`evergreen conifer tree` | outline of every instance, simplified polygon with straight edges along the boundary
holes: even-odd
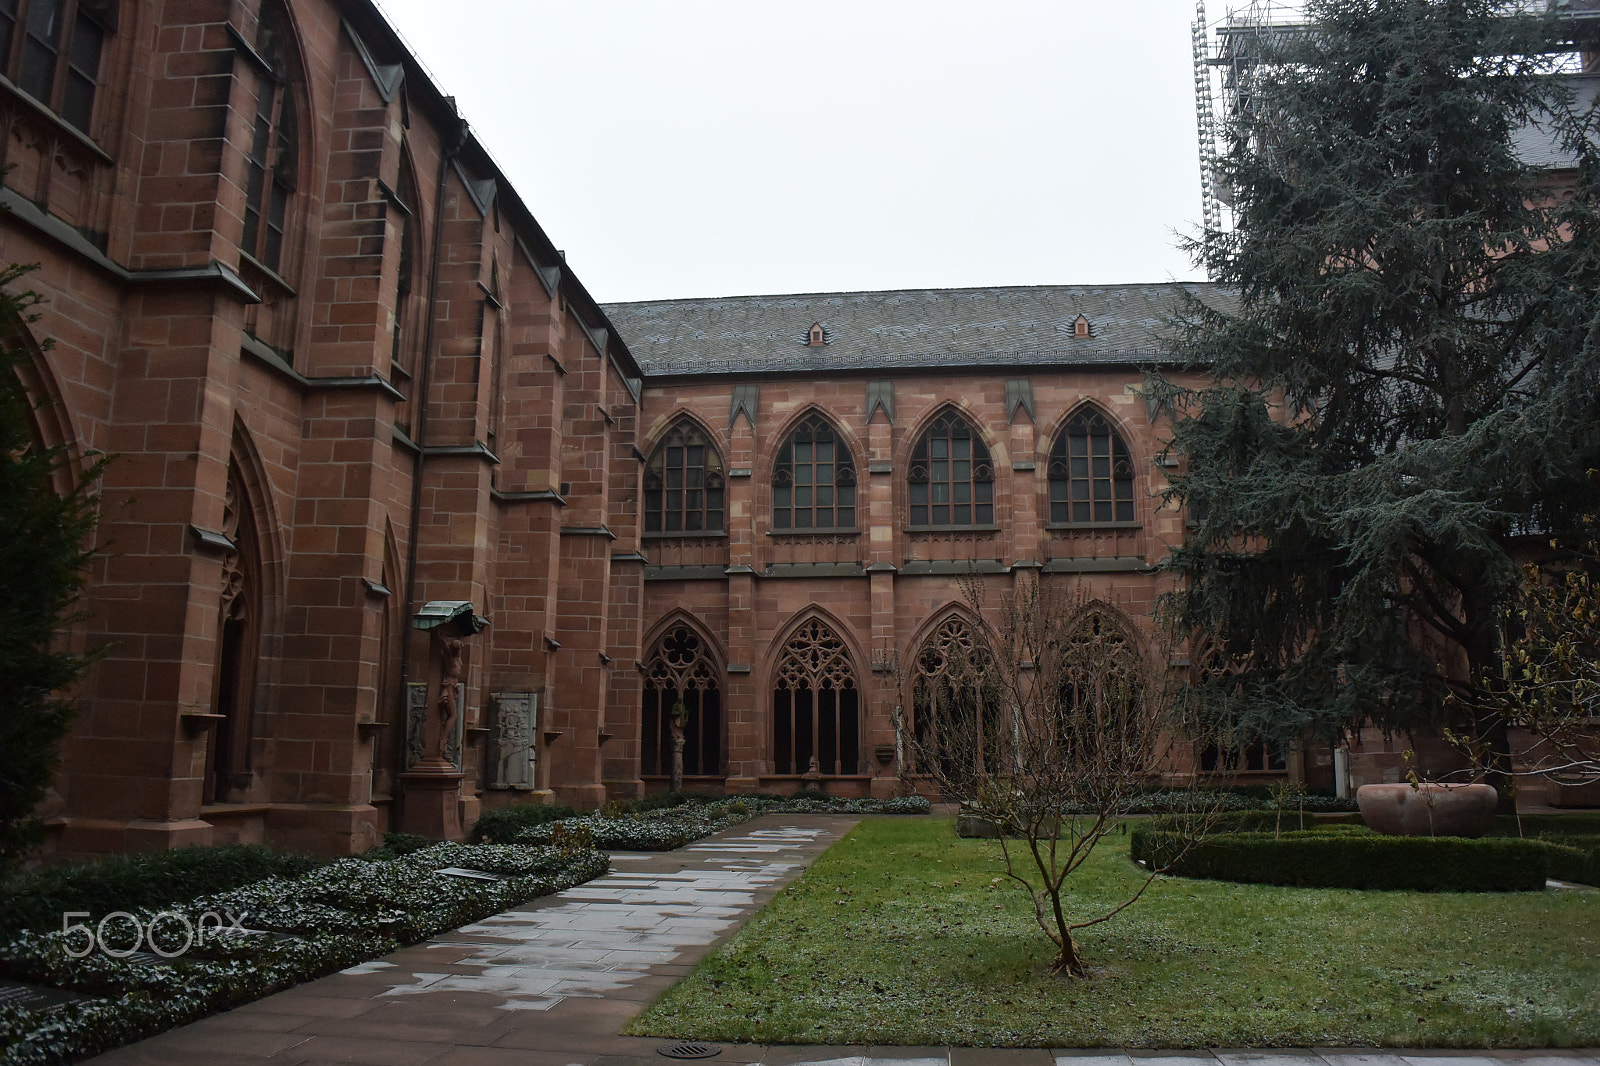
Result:
[[[1561,21],[1510,14],[1494,0],[1308,0],[1305,30],[1264,34],[1230,125],[1218,177],[1231,192],[1236,227],[1190,242],[1191,253],[1234,297],[1186,308],[1171,354],[1212,374],[1205,389],[1154,383],[1174,415],[1173,448],[1187,460],[1171,491],[1189,510],[1191,532],[1165,564],[1184,581],[1165,606],[1179,625],[1205,635],[1238,672],[1219,679],[1214,697],[1241,731],[1289,740],[1314,732],[1332,738],[1356,722],[1401,729],[1441,727],[1474,678],[1488,677],[1501,650],[1498,620],[1519,575],[1513,559],[1520,538],[1560,536],[1597,502],[1585,472],[1600,455],[1600,186],[1589,105],[1557,71],[1558,53],[1571,51]],[[1529,156],[1526,143],[1543,139],[1565,156],[1559,175]]]

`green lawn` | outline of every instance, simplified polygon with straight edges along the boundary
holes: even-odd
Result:
[[[773,1043],[1005,1046],[1600,1046],[1600,892],[1445,894],[1292,889],[1163,878],[1124,914],[1081,935],[1093,979],[1076,983],[1044,975],[1052,952],[1020,890],[991,884],[1001,868],[993,842],[958,840],[948,819],[866,819],[724,947],[631,1024],[630,1034]],[[1077,897],[1085,914],[1127,894],[1140,877],[1121,835],[1107,840],[1078,876]]]

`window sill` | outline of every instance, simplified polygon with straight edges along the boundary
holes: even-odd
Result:
[[[1143,523],[1138,521],[1126,522],[1096,522],[1074,523],[1047,523],[1044,528],[1049,531],[1104,530],[1137,530],[1143,528]]]
[[[1002,527],[997,524],[985,524],[981,525],[909,525],[904,528],[906,533],[970,532],[999,532]]]
[[[649,540],[676,539],[710,539],[725,538],[729,535],[724,531],[646,531],[641,534],[642,538]]]
[[[53,124],[106,165],[114,165],[116,160],[84,132],[80,130],[58,114],[46,104],[25,91],[4,76],[0,74],[0,85],[10,90],[16,98],[42,119]]]
[[[767,531],[766,536],[773,537],[840,536],[860,536],[861,530],[856,527],[843,527],[839,528],[815,528],[771,529]]]
[[[246,264],[259,272],[269,281],[282,290],[285,295],[292,297],[297,295],[296,291],[278,272],[267,266],[248,252],[241,248],[239,253],[242,264]]]

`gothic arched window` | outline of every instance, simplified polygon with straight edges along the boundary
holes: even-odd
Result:
[[[1287,760],[1281,746],[1261,736],[1236,727],[1229,702],[1240,695],[1240,664],[1227,658],[1216,645],[1207,643],[1196,657],[1191,678],[1210,733],[1203,744],[1196,744],[1196,763],[1201,772],[1231,774],[1245,772],[1284,772],[1287,768]]]
[[[781,448],[773,474],[773,528],[780,530],[825,530],[854,528],[856,475],[853,460],[847,446],[826,420],[819,415],[812,415],[800,423]]]
[[[814,758],[822,775],[858,774],[859,770],[859,693],[849,654],[842,640],[823,621],[812,619],[801,626],[786,642],[775,674],[773,695],[775,772],[779,774],[805,774]]]
[[[940,623],[923,643],[915,659],[912,701],[916,772],[931,773],[937,769],[926,761],[938,760],[938,769],[945,781],[955,782],[968,773],[982,774],[996,749],[994,731],[999,725],[1000,699],[988,677],[993,658],[986,643],[963,618],[953,616]]]
[[[993,491],[994,469],[989,453],[980,436],[961,415],[952,410],[935,419],[914,448],[908,473],[911,526],[959,526],[992,525],[994,521]]]
[[[1121,739],[1140,733],[1135,717],[1140,713],[1144,698],[1140,653],[1122,629],[1100,608],[1092,607],[1066,632],[1059,680],[1060,688],[1056,710],[1057,742],[1070,750],[1087,751],[1096,749],[1107,737]]]
[[[673,426],[649,460],[645,473],[645,531],[649,533],[700,533],[719,532],[723,529],[724,507],[724,479],[721,458],[700,427],[691,420],[683,419]]]
[[[1054,443],[1049,460],[1050,523],[1056,525],[1134,522],[1135,518],[1133,466],[1128,448],[1106,417],[1097,411],[1089,409],[1077,414],[1068,421]]]
[[[288,204],[295,187],[298,164],[298,128],[296,110],[284,55],[285,26],[273,0],[263,0],[256,35],[256,50],[270,65],[270,70],[257,70],[255,114],[246,166],[244,229],[241,244],[244,251],[273,271],[279,271],[287,223]]]
[[[261,606],[260,549],[251,515],[250,501],[237,463],[231,463],[225,490],[223,532],[235,547],[223,557],[218,638],[213,685],[213,713],[220,716],[213,730],[204,784],[204,801],[209,803],[224,802],[248,790],[252,777],[251,756],[256,666],[260,651],[259,614]]]
[[[0,4],[0,69],[21,89],[82,132],[89,132],[104,42],[116,27],[116,4],[111,0],[9,0]]]
[[[683,773],[687,775],[713,775],[722,773],[722,721],[720,673],[701,637],[686,625],[677,625],[668,630],[654,647],[645,668],[642,714],[641,774],[648,775],[671,775],[675,718],[683,736]]]

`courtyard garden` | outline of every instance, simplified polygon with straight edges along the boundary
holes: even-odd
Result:
[[[1425,892],[1286,887],[1171,877],[1158,878],[1135,907],[1080,934],[1091,973],[1085,982],[1047,976],[1053,946],[1041,934],[1023,894],[1006,884],[994,842],[957,839],[949,819],[867,819],[694,972],[630,1025],[631,1034],[764,1043],[1022,1046],[1326,1046],[1555,1047],[1600,1045],[1600,891]],[[1068,899],[1087,913],[1104,912],[1129,896],[1144,876],[1120,833],[1105,840],[1077,875]]]

